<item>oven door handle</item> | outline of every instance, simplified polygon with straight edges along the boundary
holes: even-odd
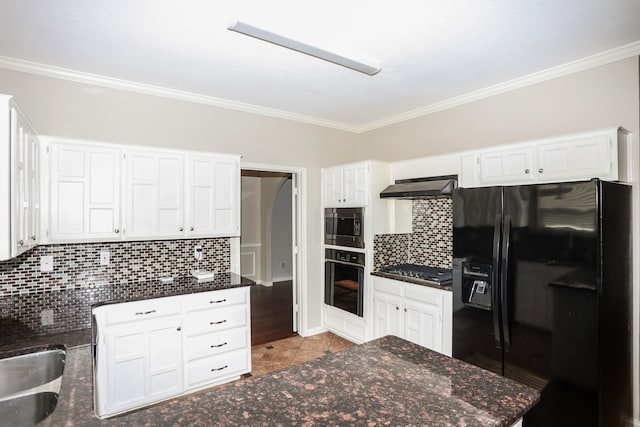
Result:
[[[325,262],[332,263],[340,264],[350,266],[356,267],[364,269],[364,265],[360,264],[343,261],[331,259],[326,259]]]

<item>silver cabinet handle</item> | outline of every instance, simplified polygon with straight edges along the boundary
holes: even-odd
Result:
[[[24,240],[20,240],[16,243],[19,243],[17,244],[21,246],[24,245]]]
[[[35,241],[36,239],[36,235],[32,235],[31,238],[31,240]]]
[[[227,342],[223,342],[225,343],[215,345],[211,345],[210,348],[217,348],[227,345]]]
[[[404,312],[407,312],[407,310],[408,309],[404,308]]]
[[[399,310],[399,307],[396,306],[396,310]]]
[[[194,227],[190,227],[190,231],[194,231]]]
[[[528,169],[525,169],[525,174],[529,174],[530,173],[530,169],[526,168]]]
[[[543,173],[543,168],[541,168],[537,171],[540,173]]]
[[[185,229],[183,227],[179,227],[179,231],[183,232],[182,231]]]
[[[215,325],[225,323],[227,322],[226,318],[225,320],[218,321],[212,322],[214,321],[210,322],[210,325]]]
[[[120,231],[120,230],[116,228],[114,231],[114,233],[118,234]]]
[[[218,371],[222,370],[228,367],[228,365],[225,365],[225,366],[218,368],[213,368],[212,367],[211,372]]]
[[[177,331],[181,331],[181,327],[177,327]]]
[[[146,315],[151,314],[156,312],[155,308],[154,310],[147,311],[143,312],[136,312],[135,315]]]
[[[210,304],[214,304],[226,302],[226,299],[221,299],[223,300],[213,300],[209,301]]]

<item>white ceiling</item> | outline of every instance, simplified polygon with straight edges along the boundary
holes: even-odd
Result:
[[[421,0],[417,1],[335,0],[308,2],[297,0],[108,0],[98,1],[76,0],[0,0],[0,67],[9,68],[171,96],[352,130],[361,131],[427,111],[432,106],[506,82],[596,55],[600,59],[640,53],[640,0]],[[373,77],[226,30],[235,19],[324,48],[380,62],[383,70]]]

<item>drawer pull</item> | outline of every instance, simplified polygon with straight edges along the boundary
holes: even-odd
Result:
[[[151,314],[156,312],[155,308],[154,310],[147,311],[143,312],[136,312],[135,315],[146,315]]]
[[[227,322],[226,318],[225,320],[218,321],[212,322],[210,322],[210,325],[214,325],[221,324]]]
[[[222,370],[228,367],[228,365],[225,365],[225,366],[218,368],[213,368],[212,367],[211,372],[218,371]]]
[[[225,343],[215,345],[211,345],[210,348],[217,348],[227,345],[227,342],[223,342]]]
[[[226,302],[227,300],[225,299],[221,299],[223,300],[214,300],[210,301],[210,304],[214,304]]]

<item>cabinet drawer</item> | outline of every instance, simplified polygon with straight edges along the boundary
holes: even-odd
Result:
[[[412,301],[416,301],[427,304],[434,305],[440,307],[443,305],[442,298],[443,300],[443,293],[448,291],[442,291],[423,286],[417,285],[407,284],[405,287],[405,299]]]
[[[138,301],[101,306],[94,310],[94,314],[104,316],[105,322],[110,325],[124,322],[153,319],[180,313],[180,305],[178,297],[168,297],[166,298],[156,298],[142,301]]]
[[[209,310],[213,308],[230,306],[233,305],[244,304],[248,302],[248,295],[247,288],[243,288],[227,289],[215,291],[199,293],[190,295],[184,295],[182,301],[184,312],[190,312],[204,310]]]
[[[247,326],[248,306],[244,305],[240,305],[206,311],[198,313],[194,313],[186,316],[183,324],[185,333],[189,336],[205,333],[220,331],[240,327]]]
[[[402,296],[403,291],[405,283],[397,280],[388,279],[379,277],[374,277],[374,291],[382,292],[393,295]]]
[[[194,336],[187,337],[185,341],[185,358],[188,360],[217,355],[230,351],[248,347],[248,332],[246,326],[225,331]]]
[[[186,388],[191,388],[201,386],[221,380],[225,379],[225,377],[229,377],[249,372],[250,368],[250,352],[247,350],[240,350],[187,363],[185,370],[185,382]]]

